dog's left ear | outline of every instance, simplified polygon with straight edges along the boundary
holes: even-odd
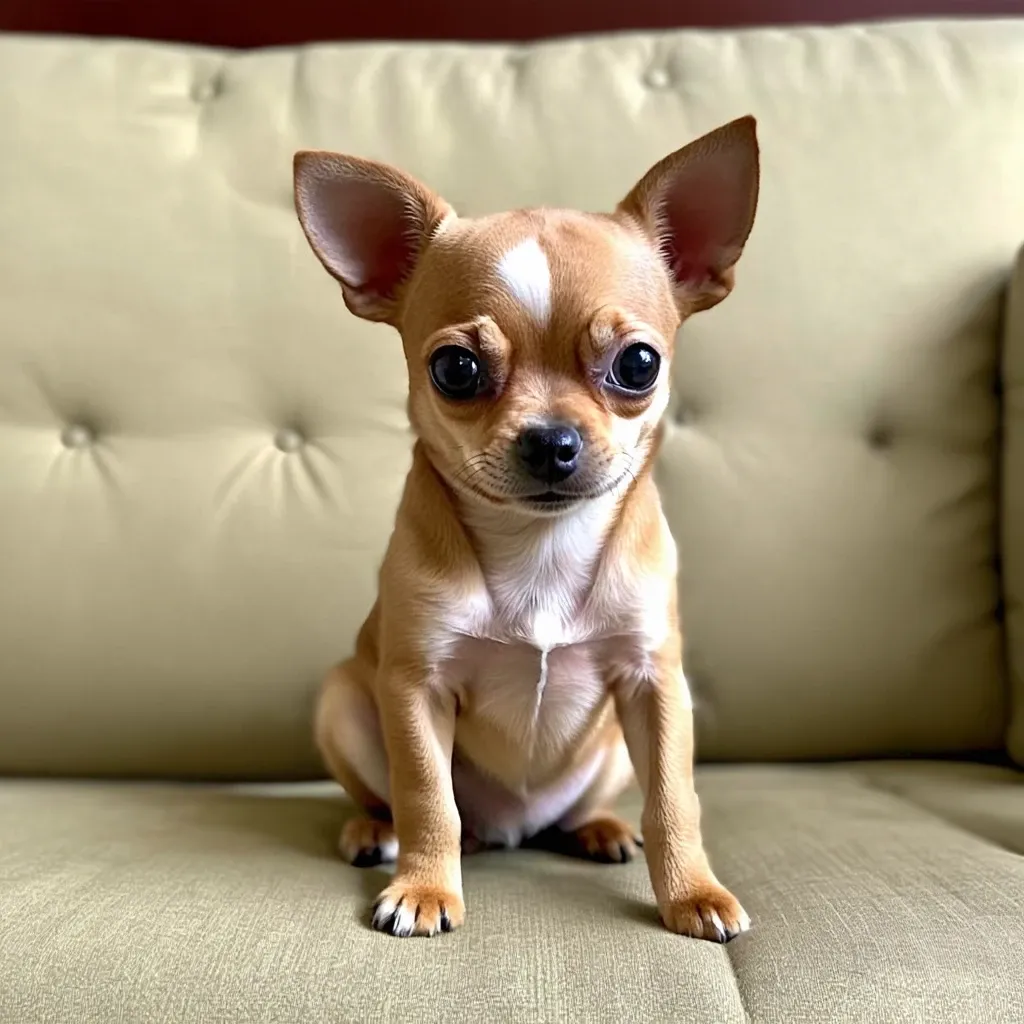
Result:
[[[755,119],[748,116],[726,124],[668,156],[652,167],[619,205],[618,212],[639,223],[658,248],[670,273],[678,308],[683,316],[715,305],[728,295],[733,286],[734,270],[750,232],[757,205],[759,181],[759,158]]]
[[[326,151],[301,151],[294,156],[294,189],[297,214],[311,248],[331,275],[340,282],[346,303],[351,312],[366,319],[395,323],[403,290],[436,227],[455,212],[446,202],[420,182],[388,164]]]

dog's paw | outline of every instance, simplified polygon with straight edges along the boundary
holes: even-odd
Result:
[[[602,863],[625,863],[635,858],[642,841],[628,824],[613,815],[604,815],[588,822],[566,835],[576,856]]]
[[[687,936],[722,943],[729,941],[750,928],[750,919],[736,898],[722,886],[710,882],[699,888],[691,897],[670,901],[659,908],[663,922],[670,931]]]
[[[346,821],[342,828],[338,843],[339,852],[346,862],[357,867],[370,867],[385,863],[391,863],[396,860],[398,852],[397,836],[391,823],[363,816],[359,816]]]
[[[397,879],[380,894],[373,908],[372,925],[376,930],[400,937],[415,936],[431,936],[454,929],[463,923],[465,913],[462,895],[444,888]]]

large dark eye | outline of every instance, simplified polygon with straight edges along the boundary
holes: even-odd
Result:
[[[660,366],[660,357],[656,350],[644,343],[635,343],[625,348],[616,358],[607,379],[609,383],[620,389],[635,392],[643,392],[649,390],[656,381]]]
[[[469,349],[460,346],[451,345],[441,347],[431,356],[430,371],[433,383],[442,394],[453,400],[465,400],[475,397],[480,390],[484,379],[480,363],[475,353]]]

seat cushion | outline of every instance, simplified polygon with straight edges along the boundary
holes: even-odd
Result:
[[[644,863],[620,867],[581,864],[543,853],[486,854],[466,859],[467,926],[437,940],[398,940],[372,933],[366,925],[366,909],[386,875],[341,865],[333,842],[347,806],[329,786],[204,787],[8,781],[0,790],[0,1021],[89,1024],[117,1020],[194,1022],[403,1022],[415,1019],[615,1022],[671,1020],[729,1024],[745,1022],[1018,1022],[1024,1018],[1024,857],[1024,788],[1021,777],[998,767],[923,764],[914,766],[708,767],[699,775],[708,843],[719,875],[740,895],[755,921],[754,931],[724,948],[667,934],[657,923]],[[986,809],[973,817],[964,808],[977,801]],[[636,796],[623,809],[636,816]]]
[[[1007,771],[1001,767],[952,763],[904,762],[864,766],[859,775],[868,782],[953,824],[1018,854],[1024,855],[1024,774]]]

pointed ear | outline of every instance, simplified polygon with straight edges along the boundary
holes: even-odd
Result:
[[[296,211],[308,242],[328,272],[340,282],[348,309],[365,319],[395,322],[401,292],[431,235],[443,219],[455,213],[447,203],[420,182],[385,164],[330,152],[304,151],[295,154],[293,167]]]
[[[757,204],[759,180],[759,161],[755,119],[748,116],[724,125],[665,158],[650,169],[619,206],[618,210],[638,222],[657,246],[670,273],[677,303],[682,315],[711,307],[726,297],[733,287],[733,270],[751,230]]]

